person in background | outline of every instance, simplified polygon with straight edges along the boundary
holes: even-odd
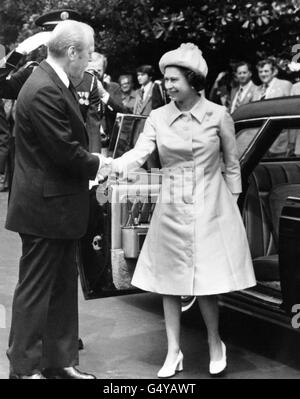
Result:
[[[125,106],[133,112],[134,105],[136,100],[136,92],[133,88],[133,79],[132,75],[128,74],[123,74],[125,75],[120,75],[119,79],[118,79],[122,93],[122,101],[124,106]]]
[[[219,73],[216,78],[210,90],[209,94],[208,99],[213,102],[225,106],[229,111],[230,107],[230,94],[233,89],[238,86],[238,82],[236,81],[236,77],[233,71],[235,67],[235,62],[230,62],[228,69]]]
[[[102,152],[105,153],[108,147],[117,113],[130,113],[130,111],[127,107],[123,105],[122,98],[122,93],[119,84],[111,81],[108,83],[104,79],[105,73],[107,66],[107,59],[105,55],[97,52],[92,52],[91,59],[88,65],[87,70],[93,73],[97,78],[97,83],[100,100],[98,111],[100,115],[100,129]]]
[[[137,75],[137,79],[140,87],[137,91],[136,100],[133,111],[134,114],[148,116],[152,110],[158,108],[166,103],[164,96],[164,92],[162,87],[161,82],[153,82],[154,74],[154,68],[150,65],[142,65],[136,69]]]
[[[289,81],[277,78],[278,68],[275,62],[271,57],[258,62],[257,67],[259,79],[263,83],[255,89],[253,97],[253,101],[263,100],[290,95],[292,88],[292,83]],[[285,157],[288,152],[295,146],[294,142],[295,138],[292,130],[286,130],[286,129],[281,132],[265,155],[265,157]]]
[[[291,95],[300,95],[300,63],[292,62],[289,64],[288,65],[289,71],[290,71],[294,78],[294,82],[292,86],[291,93]]]
[[[289,96],[292,88],[292,83],[286,80],[280,79],[276,77],[278,70],[274,60],[270,58],[259,61],[257,65],[258,75],[261,82],[261,85],[257,87],[254,93],[253,97],[253,101],[263,100],[266,99],[285,96]]]
[[[300,94],[300,63],[292,62],[287,66],[293,75],[295,83],[292,86],[291,92],[291,96],[299,96]],[[291,150],[289,155],[291,156],[295,156],[299,157],[300,155],[300,135],[297,130],[295,130],[294,135],[294,148],[291,148]],[[292,131],[293,133],[293,129],[289,129]]]
[[[14,167],[14,131],[13,133],[16,104],[17,97],[22,87],[38,63],[34,61],[24,62],[25,57],[26,57],[46,43],[49,34],[44,32],[40,32],[26,39],[21,43],[5,57],[0,61],[4,68],[1,68],[0,79],[0,96],[3,100],[3,104],[5,113],[1,114],[2,124],[6,125],[8,134],[6,142],[7,144],[7,148],[5,154],[5,174],[3,177],[2,189],[10,192],[11,187]],[[17,69],[22,61],[23,65]],[[4,121],[4,117],[6,117],[6,121]],[[2,162],[3,160],[3,154],[2,152]]]
[[[240,106],[248,103],[252,101],[255,91],[257,87],[251,79],[252,75],[250,64],[244,61],[240,61],[236,66],[235,72],[236,80],[239,85],[231,90],[230,99],[230,106],[229,104],[230,113],[232,113]]]

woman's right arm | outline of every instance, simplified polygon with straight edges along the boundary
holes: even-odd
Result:
[[[143,131],[139,136],[134,148],[130,150],[124,154],[120,157],[112,161],[112,171],[123,174],[124,178],[128,172],[137,169],[144,164],[156,147],[156,128],[154,123],[153,118],[150,114],[146,121]]]

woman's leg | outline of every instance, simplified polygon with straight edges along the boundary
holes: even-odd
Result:
[[[209,296],[199,296],[198,299],[199,306],[207,329],[209,349],[210,359],[214,361],[222,358],[222,352],[221,339],[219,333],[219,313],[218,300],[216,295],[211,295]]]
[[[180,297],[174,296],[169,296],[163,295],[163,304],[165,320],[166,331],[168,344],[168,350],[166,359],[164,365],[167,366],[172,364],[176,361],[180,348],[180,329],[181,307],[181,302]]]

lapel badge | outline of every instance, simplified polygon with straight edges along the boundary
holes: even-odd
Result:
[[[61,20],[65,20],[69,19],[69,13],[67,11],[63,11],[62,13],[61,11],[60,18]]]

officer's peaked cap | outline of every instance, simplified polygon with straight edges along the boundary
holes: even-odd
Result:
[[[66,20],[70,20],[83,21],[82,17],[81,16],[77,11],[69,9],[61,9],[59,10],[54,10],[44,14],[36,19],[35,22],[36,25],[42,27],[46,30],[51,30],[60,22]]]

